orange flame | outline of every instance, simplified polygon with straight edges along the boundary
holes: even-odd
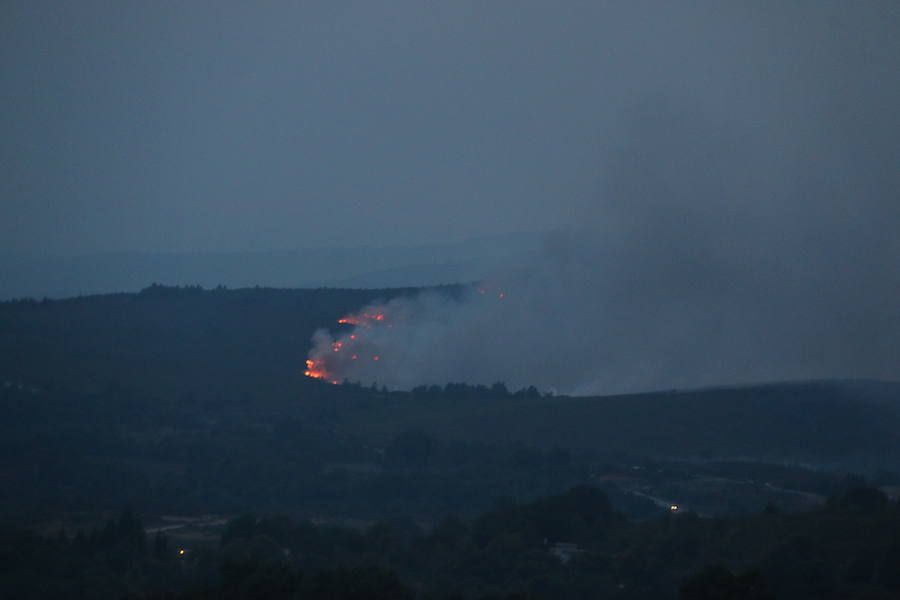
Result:
[[[380,322],[385,320],[385,316],[384,313],[362,313],[354,315],[348,315],[336,321],[340,324],[346,324],[364,327],[371,327],[373,322]]]
[[[375,333],[394,327],[402,328],[406,314],[386,314],[385,310],[390,310],[389,306],[371,306],[365,309],[372,312],[349,313],[337,320],[339,324],[353,326],[333,334],[326,334],[316,338],[315,347],[310,351],[304,374],[309,377],[336,384],[347,376],[369,371],[381,365],[378,352],[380,345]],[[506,291],[484,284],[472,289],[478,294],[485,297],[485,301],[506,301]],[[379,362],[378,366],[364,367],[369,361]]]
[[[351,334],[345,333],[336,340],[330,342],[331,353],[327,351],[328,346],[318,348],[311,353],[312,358],[306,360],[305,376],[326,381],[337,384],[343,362],[341,356],[349,356],[349,359],[355,361],[366,356],[370,357],[374,361],[380,361],[380,356],[364,352],[366,333],[367,328],[387,326],[393,327],[385,313],[380,312],[366,312],[349,314],[339,319],[338,323],[356,327]],[[348,351],[344,354],[338,354],[344,350]]]
[[[306,370],[304,371],[304,375],[312,378],[323,379],[327,378],[327,373],[322,362],[310,359],[306,359]]]

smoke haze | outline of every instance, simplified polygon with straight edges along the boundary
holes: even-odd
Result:
[[[216,285],[384,285],[483,277],[488,293],[446,298],[430,294],[384,307],[391,322],[364,330],[379,361],[341,363],[334,375],[400,387],[454,381],[535,385],[564,392],[613,391],[805,377],[900,377],[898,316],[900,191],[900,4],[896,0],[674,1],[413,0],[322,2],[102,2],[52,3],[6,0],[0,11],[0,295],[81,293],[141,288],[153,282]],[[464,240],[549,231],[536,258],[482,263]],[[342,357],[320,336],[314,360],[326,351]]]
[[[873,23],[869,30],[849,21],[818,27],[816,58],[796,69],[798,56],[809,60],[808,47],[763,47],[754,57],[716,65],[716,76],[705,77],[694,68],[711,66],[682,64],[675,85],[633,97],[606,132],[596,198],[575,206],[579,227],[547,235],[539,260],[508,266],[460,297],[443,297],[432,292],[363,310],[384,313],[394,326],[355,327],[352,333],[366,340],[361,358],[349,360],[331,347],[331,334],[318,333],[310,357],[329,363],[329,378],[377,382],[397,389],[422,384],[505,382],[511,389],[531,385],[579,395],[787,379],[900,377],[900,213],[897,140],[897,80],[882,69],[897,62],[897,44]],[[548,210],[573,206],[567,198],[547,198]],[[791,25],[808,35],[810,26],[794,20]]]

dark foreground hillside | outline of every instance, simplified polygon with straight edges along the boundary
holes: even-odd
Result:
[[[208,290],[152,286],[140,293],[0,305],[0,596],[112,598],[585,598],[891,598],[897,595],[897,493],[900,483],[900,384],[856,381],[806,382],[591,398],[553,397],[532,388],[521,390],[439,382],[404,393],[355,384],[331,385],[301,376],[312,331],[371,301],[416,290]]]
[[[600,598],[672,600],[775,600],[887,600],[900,596],[900,507],[872,488],[856,488],[832,499],[824,509],[787,515],[770,508],[760,514],[703,520],[693,513],[665,512],[641,523],[630,522],[611,508],[605,493],[591,486],[580,486],[527,504],[502,503],[472,519],[445,518],[425,532],[413,523],[381,522],[362,528],[324,526],[285,517],[244,515],[230,520],[217,540],[174,540],[162,531],[148,535],[130,510],[90,531],[62,532],[50,538],[21,530],[0,530],[0,593],[14,598],[208,598],[289,600],[468,599],[567,599]]]
[[[506,396],[486,403],[475,394],[419,389],[410,401],[371,406],[349,416],[355,429],[376,434],[404,429],[419,429],[455,439],[511,441],[525,440],[546,448],[558,446],[589,448],[606,453],[649,455],[659,458],[680,458],[700,461],[727,458],[796,463],[821,468],[839,468],[872,472],[879,469],[900,470],[900,383],[851,380],[785,383],[701,390],[683,390],[605,397],[526,397]]]
[[[0,516],[5,521],[41,523],[54,518],[89,522],[129,504],[147,515],[232,515],[247,511],[284,512],[304,518],[347,519],[413,518],[430,521],[451,513],[472,515],[504,497],[525,500],[589,481],[605,487],[616,507],[638,519],[673,501],[705,515],[757,511],[770,502],[791,510],[820,506],[828,496],[867,480],[887,489],[900,484],[900,384],[872,382],[814,382],[593,398],[550,397],[533,389],[512,391],[503,386],[438,385],[394,393],[371,386],[328,385],[300,375],[312,331],[373,300],[416,290],[309,290],[168,288],[154,285],[142,292],[51,301],[0,302]]]

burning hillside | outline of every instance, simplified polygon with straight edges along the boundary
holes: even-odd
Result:
[[[423,348],[435,346],[435,341],[443,338],[463,312],[472,306],[482,306],[506,298],[503,292],[490,292],[484,287],[465,292],[460,298],[453,298],[434,292],[427,292],[413,298],[398,298],[386,303],[369,306],[358,312],[349,314],[337,320],[338,330],[334,332],[322,329],[313,335],[313,346],[306,361],[305,376],[337,384],[343,380],[384,383],[396,388],[406,388],[434,376]]]
[[[377,312],[361,312],[348,315],[338,320],[338,324],[352,327],[352,331],[345,331],[330,342],[324,337],[331,335],[323,331],[317,332],[316,344],[310,352],[310,358],[306,360],[306,369],[303,373],[308,377],[326,380],[334,384],[347,377],[352,368],[346,363],[360,360],[379,361],[380,357],[377,353],[377,348],[370,343],[371,336],[366,334],[374,327],[392,328],[393,324],[385,318],[385,312]]]
[[[843,148],[843,141],[795,145],[794,132],[777,129],[759,137],[740,120],[731,128],[690,112],[653,108],[623,122],[625,143],[611,158],[597,202],[586,206],[579,228],[548,233],[540,252],[495,271],[485,284],[451,296],[430,292],[373,305],[341,320],[342,332],[317,331],[308,374],[332,381],[376,382],[395,389],[450,382],[490,384],[499,381],[514,389],[533,385],[567,394],[615,393],[778,380],[832,378],[897,379],[899,315],[894,301],[900,288],[897,238],[875,225],[898,220],[888,179],[848,165],[867,165],[865,160],[816,155],[818,147]]]

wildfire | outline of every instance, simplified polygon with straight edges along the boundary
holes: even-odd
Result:
[[[358,314],[345,316],[337,321],[340,324],[346,324],[364,327],[371,327],[375,323],[381,322],[385,320],[385,317],[384,313],[360,313]]]
[[[305,376],[326,381],[336,385],[340,382],[334,377],[345,370],[341,367],[347,359],[354,361],[362,359],[380,360],[380,356],[372,352],[371,344],[366,344],[367,334],[365,330],[376,326],[389,327],[394,326],[387,322],[385,312],[363,312],[348,315],[337,320],[339,324],[355,326],[353,333],[343,335],[336,340],[329,341],[327,346],[317,346],[310,354],[311,358],[306,361]],[[330,352],[326,351],[330,346]]]
[[[327,373],[322,362],[317,360],[307,359],[306,362],[306,370],[304,371],[304,375],[312,378],[323,379],[327,379]]]
[[[336,384],[347,379],[368,378],[374,379],[382,366],[390,363],[390,358],[381,354],[385,351],[384,340],[388,329],[396,328],[401,329],[411,316],[402,303],[399,310],[394,310],[392,303],[371,305],[361,311],[348,314],[337,320],[337,324],[352,326],[335,332],[318,331],[314,339],[314,346],[309,355],[304,372],[305,376]],[[506,292],[483,284],[471,290],[488,301],[508,301]]]

